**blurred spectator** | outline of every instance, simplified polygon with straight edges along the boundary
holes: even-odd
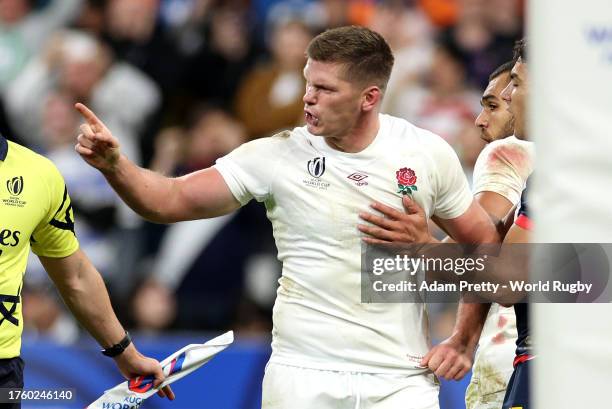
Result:
[[[127,155],[138,163],[140,155],[137,146],[138,139],[150,116],[158,108],[160,101],[159,87],[138,70],[126,63],[115,61],[109,49],[97,39],[85,33],[76,31],[64,31],[56,35],[49,43],[45,54],[31,61],[24,71],[11,85],[7,92],[7,110],[13,126],[31,146],[45,146],[41,134],[41,126],[42,112],[47,96],[55,90],[60,90],[74,99],[90,105],[116,132]]]
[[[471,84],[480,88],[484,88],[488,82],[488,75],[497,67],[511,58],[511,50],[515,41],[520,38],[522,34],[519,11],[519,5],[517,0],[461,0],[461,7],[459,17],[455,25],[446,29],[443,35],[446,41],[455,45],[461,52],[467,75],[467,81]]]
[[[45,283],[31,284],[25,286],[22,292],[23,306],[24,333],[30,337],[43,337],[48,338],[57,343],[64,345],[68,345],[73,343],[79,338],[79,329],[74,319],[60,300],[56,291],[53,287],[48,278]]]
[[[448,44],[440,43],[435,50],[430,68],[427,76],[422,84],[416,87],[404,89],[392,89],[386,97],[390,99],[388,107],[390,113],[407,119],[418,126],[429,130],[441,136],[452,145],[456,144],[465,126],[474,126],[473,122],[479,110],[480,95],[472,89],[468,88],[465,83],[465,72],[459,52]]]
[[[303,23],[298,20],[280,24],[276,27],[270,40],[271,60],[254,69],[245,79],[238,92],[235,105],[238,118],[245,124],[249,139],[267,136],[281,129],[295,126],[303,121],[303,96],[305,84],[302,71],[305,64],[305,50],[312,37],[311,33]]]
[[[394,53],[395,61],[387,89],[387,94],[395,94],[398,89],[407,90],[417,84],[431,65],[434,46],[432,39],[433,29],[425,15],[418,8],[407,8],[402,2],[394,1],[378,6],[369,24],[370,28],[380,33],[386,39]],[[382,108],[383,113],[392,108],[392,97],[385,97]]]
[[[177,127],[164,129],[156,139],[156,153],[150,169],[168,175],[173,174],[178,175],[187,173],[212,166],[216,159],[228,153],[245,142],[245,129],[239,122],[223,109],[204,106],[198,106],[192,110],[186,130]]]
[[[485,18],[490,29],[499,36],[516,38],[522,34],[522,7],[524,2],[521,0],[488,0],[483,5]]]
[[[152,143],[158,127],[166,118],[173,120],[173,96],[179,86],[185,70],[185,63],[184,58],[175,45],[170,35],[163,29],[161,21],[158,17],[160,4],[160,0],[109,0],[106,9],[104,39],[111,47],[117,59],[130,64],[148,75],[159,87],[161,91],[161,104],[151,117],[147,127],[142,130],[139,149],[142,155],[142,162],[147,165],[153,153]]]
[[[138,288],[135,294],[132,298],[132,305],[129,311],[132,311],[135,328],[140,331],[155,333],[168,328],[172,326],[176,317],[176,300],[172,290],[154,280],[147,280]]]
[[[256,320],[268,320],[264,326],[269,325],[271,304],[257,304],[257,295],[247,293],[252,287],[245,287],[245,280],[252,274],[266,281],[260,284],[274,291],[280,272],[280,267],[275,259],[271,228],[265,216],[265,210],[256,203],[251,203],[233,214],[211,219],[184,222],[170,226],[164,236],[153,268],[155,281],[173,292],[178,307],[176,327],[184,329],[211,329],[230,328],[235,322],[247,328]],[[256,306],[268,313],[262,317],[257,314],[249,314],[248,318],[239,316],[238,310],[245,303]],[[253,264],[253,258],[270,260],[264,265],[276,268],[264,272],[248,267],[256,267],[257,263]]]
[[[179,328],[217,329],[227,328],[237,320],[244,326],[250,328],[268,328],[269,314],[264,315],[264,324],[253,323],[261,318],[254,312],[242,317],[237,316],[238,312],[245,304],[258,305],[243,298],[245,287],[245,275],[252,270],[259,278],[267,276],[260,270],[274,269],[268,276],[267,287],[274,289],[279,270],[277,262],[266,263],[261,260],[262,254],[274,259],[271,230],[263,209],[254,204],[243,207],[236,213],[216,218],[179,223],[168,227],[163,237],[152,267],[153,274],[137,292],[142,297],[154,298],[165,304],[164,311],[169,310],[172,303],[177,305],[175,326]],[[244,128],[224,111],[217,109],[197,110],[190,126],[183,135],[176,129],[163,133],[159,136],[169,141],[157,143],[160,155],[175,154],[174,172],[184,173],[210,166],[219,157],[231,151],[245,140]],[[151,322],[151,313],[134,308],[135,320],[143,327],[153,329],[172,324],[170,319]],[[152,163],[161,166],[157,170],[167,171],[169,162],[157,156]],[[259,290],[252,298],[264,304],[261,308],[269,308]],[[176,149],[181,140],[186,149]]]
[[[428,16],[431,21],[436,25],[440,27],[447,27],[453,25],[456,21],[461,7],[459,3],[460,0],[417,0],[420,7]]]
[[[349,8],[350,3],[345,0],[321,0],[319,3],[322,10],[323,19],[315,27],[317,31],[321,31],[325,29],[343,26],[353,22],[349,20]]]
[[[165,94],[176,88],[183,73],[183,62],[179,53],[170,38],[162,29],[161,22],[158,18],[159,0],[110,0],[107,7],[106,18],[106,39],[118,58],[140,69],[151,77],[161,88]]]
[[[190,25],[183,28],[179,40],[181,51],[188,57],[186,73],[182,85],[184,92],[190,97],[187,103],[195,101],[217,104],[227,109],[231,109],[234,97],[241,81],[245,75],[252,67],[258,55],[252,39],[247,16],[245,10],[226,7],[218,7],[206,12],[201,10],[199,16],[200,20],[190,21]]]
[[[266,31],[264,34],[267,42],[272,34],[271,32],[274,28],[292,21],[299,20],[311,28],[326,27],[326,18],[322,4],[323,2],[308,0],[282,0],[284,1],[270,2],[264,18]]]
[[[390,3],[394,3],[399,4],[404,2],[398,1],[383,1],[377,4],[377,1],[367,0],[352,0],[348,2],[347,18],[350,24],[363,26],[367,26],[370,24],[371,20],[376,13],[376,9],[382,5],[383,7]]]
[[[109,233],[115,226],[115,214],[119,199],[100,172],[97,172],[89,166],[74,152],[75,136],[78,132],[80,117],[73,107],[75,101],[67,94],[59,92],[52,92],[46,99],[43,109],[42,129],[46,150],[45,154],[58,167],[64,178],[71,197],[71,201],[75,214],[75,231],[78,236],[80,245],[103,276],[108,277],[113,270],[117,255],[117,251],[112,237]]]
[[[106,20],[105,21],[107,0],[84,0],[84,3],[74,23],[74,27],[87,32],[97,37],[101,37],[104,33]]]
[[[283,1],[268,2],[268,8],[264,10],[265,15],[262,20],[265,24],[264,32],[266,40],[269,40],[272,30],[278,26],[296,20],[302,21],[306,25],[314,32],[318,32],[330,28],[337,27],[349,24],[358,24],[355,20],[350,20],[351,16],[352,4],[361,2],[341,0],[322,0],[318,1],[306,0],[281,0]]]
[[[43,151],[50,148],[43,132],[43,113],[48,96],[58,91],[74,100],[88,104],[116,131],[125,154],[136,162],[140,162],[139,138],[160,103],[160,93],[158,87],[144,74],[127,63],[115,61],[110,50],[97,39],[83,32],[65,31],[56,35],[50,42],[45,54],[31,61],[23,72],[11,85],[7,92],[7,110],[11,123],[29,145]],[[116,214],[116,228],[110,232],[117,250],[112,271],[106,272],[114,296],[122,296],[128,290],[140,252],[141,239],[139,235],[142,221],[121,201]]]
[[[39,52],[50,35],[55,31],[68,24],[77,14],[82,0],[50,0],[45,8],[37,9],[33,7],[34,0],[0,0],[0,93],[4,92],[7,87],[26,65],[31,56]]]

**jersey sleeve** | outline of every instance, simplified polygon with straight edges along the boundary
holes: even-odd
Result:
[[[286,131],[274,136],[259,139],[245,143],[227,155],[217,160],[214,166],[221,174],[235,198],[243,205],[254,198],[261,203],[271,196],[271,186],[275,176],[277,165],[285,152],[290,132]]]
[[[433,215],[442,219],[452,219],[460,216],[467,211],[473,200],[472,194],[470,191],[468,182],[458,157],[450,145],[437,135],[433,135],[434,140],[431,146],[433,154],[434,165],[437,170],[437,190]]]
[[[527,179],[531,173],[533,168],[533,154],[532,145],[527,142],[512,142],[505,140],[500,140],[489,144],[481,153],[478,158],[474,168],[474,194],[487,191],[499,194],[507,199],[515,206],[519,201]]]
[[[57,168],[49,161],[43,175],[48,189],[47,213],[35,229],[31,237],[31,246],[34,253],[40,256],[58,258],[65,257],[72,254],[79,248],[79,244],[75,234],[73,209],[64,180]],[[46,202],[44,201],[41,196],[41,202]]]

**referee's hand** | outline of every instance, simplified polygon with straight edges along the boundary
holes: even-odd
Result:
[[[157,360],[143,356],[140,352],[137,351],[133,344],[130,344],[124,352],[114,358],[115,361],[121,373],[128,379],[132,379],[138,376],[147,376],[151,375],[155,378],[154,385],[155,388],[159,387],[163,382],[165,378],[162,368]],[[157,395],[163,398],[166,397],[170,400],[174,400],[176,396],[168,384],[158,390]]]
[[[120,157],[120,153],[119,142],[111,133],[102,121],[88,108],[84,104],[78,103],[74,106],[81,115],[82,115],[86,122],[80,126],[80,132],[77,138],[77,142],[75,149],[88,164],[105,173],[112,173]]]

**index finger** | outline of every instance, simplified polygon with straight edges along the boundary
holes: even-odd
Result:
[[[103,124],[101,120],[95,115],[93,111],[91,111],[88,107],[81,103],[77,103],[76,102],[75,107],[88,123],[89,125],[93,125],[102,126]]]
[[[169,400],[173,400],[175,399],[175,395],[173,391],[169,385],[167,385],[162,388],[162,389],[164,392],[164,393]]]

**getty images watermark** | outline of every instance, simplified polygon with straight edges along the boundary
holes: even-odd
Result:
[[[457,302],[461,297],[468,302],[497,302],[503,304],[513,304],[519,302],[551,302],[574,303],[612,302],[612,294],[609,281],[612,254],[612,244],[515,244],[470,246],[455,244],[409,245],[404,246],[362,245],[361,302],[371,303],[392,302]]]

